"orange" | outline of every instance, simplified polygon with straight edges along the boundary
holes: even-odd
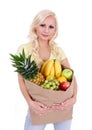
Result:
[[[66,77],[62,76],[61,76],[58,78],[57,79],[60,83],[63,82],[67,81]]]

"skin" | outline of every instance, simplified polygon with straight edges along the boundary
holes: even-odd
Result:
[[[34,112],[39,115],[42,116],[48,113],[48,112],[53,110],[54,109],[59,111],[60,110],[68,109],[68,108],[73,106],[74,105],[76,101],[77,91],[77,85],[75,77],[74,80],[74,84],[73,82],[74,88],[74,95],[69,99],[62,103],[58,104],[54,104],[50,107],[48,107],[40,102],[34,101],[31,99],[29,94],[26,88],[24,80],[21,75],[18,74],[18,80],[21,91],[28,104],[29,108],[30,110],[30,108],[33,109]],[[51,50],[50,51],[49,41],[53,36],[55,33],[56,29],[55,27],[56,23],[55,19],[51,16],[50,16],[46,18],[40,25],[36,27],[36,32],[38,37],[39,51],[39,55],[44,61],[48,59],[49,59],[50,54]],[[69,59],[65,59],[62,61],[62,65],[69,67],[70,67],[68,60]]]

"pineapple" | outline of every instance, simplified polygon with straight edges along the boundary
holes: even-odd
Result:
[[[45,80],[45,79],[42,73],[39,72],[37,75],[37,76],[30,80],[32,82],[38,84],[36,85],[41,85]]]
[[[37,84],[40,84],[44,79],[44,78],[40,73],[39,75],[39,70],[37,66],[35,61],[33,60],[31,60],[31,56],[30,54],[27,58],[25,55],[24,48],[22,52],[23,53],[21,53],[18,55],[16,55],[10,54],[12,62],[13,63],[12,66],[16,68],[15,72],[17,72],[23,76],[24,78]],[[38,83],[38,78],[41,79]],[[33,80],[34,79],[36,80]]]

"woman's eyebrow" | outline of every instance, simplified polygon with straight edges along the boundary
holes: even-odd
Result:
[[[45,26],[47,24],[40,24],[40,26]]]
[[[49,25],[49,27],[54,28],[56,26],[52,25]]]

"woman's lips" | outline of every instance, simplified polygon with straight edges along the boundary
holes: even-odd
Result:
[[[43,37],[48,37],[50,36],[46,34],[42,34]]]

